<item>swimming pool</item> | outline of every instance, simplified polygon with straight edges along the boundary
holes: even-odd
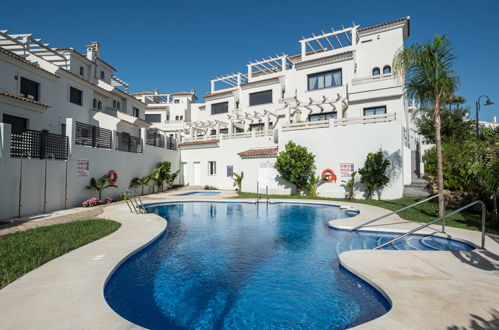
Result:
[[[193,192],[189,192],[177,194],[174,196],[209,196],[218,195],[222,192],[218,191],[191,191]]]
[[[388,301],[372,287],[340,266],[337,255],[346,250],[371,248],[397,234],[370,232],[350,232],[328,228],[328,220],[349,216],[337,207],[322,205],[306,205],[282,203],[267,205],[233,202],[187,202],[152,205],[147,209],[169,220],[167,230],[161,237],[123,263],[110,278],[105,288],[105,296],[109,305],[123,317],[143,327],[154,329],[269,329],[284,328],[341,329],[357,325],[381,316],[391,308]],[[439,238],[413,235],[388,249],[428,249],[469,250],[471,246],[456,241]]]

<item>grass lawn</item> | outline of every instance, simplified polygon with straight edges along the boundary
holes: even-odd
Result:
[[[350,200],[334,198],[288,195],[269,195],[270,198],[276,198],[321,200],[325,200],[343,202],[348,202],[372,205],[384,208],[393,211],[409,205],[425,198],[426,197],[404,197],[399,199],[389,200]],[[425,223],[438,218],[437,203],[426,202],[399,213],[401,218],[417,222]],[[467,212],[461,212],[446,219],[446,225],[454,227],[478,231],[481,231],[481,215]],[[253,198],[258,197],[256,193],[239,192],[239,196],[243,198]],[[499,234],[499,230],[491,228],[486,228],[486,232],[494,234]],[[447,209],[447,214],[453,210]],[[259,196],[264,197],[261,193]]]
[[[109,220],[97,220],[86,220],[42,227],[6,235],[0,237],[0,289],[23,275],[47,262],[68,252],[105,236],[117,230],[122,224]]]

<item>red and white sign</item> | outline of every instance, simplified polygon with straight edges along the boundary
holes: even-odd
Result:
[[[351,175],[354,171],[354,163],[340,163],[340,176],[343,177],[350,177]]]
[[[89,160],[77,160],[77,166],[76,170],[77,176],[88,176],[89,174]]]

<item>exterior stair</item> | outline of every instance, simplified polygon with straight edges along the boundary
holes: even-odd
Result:
[[[425,179],[416,177],[417,176],[413,176],[412,178],[412,182],[410,185],[406,185],[404,186],[403,195],[405,197],[430,196],[430,194],[426,187],[428,183]]]

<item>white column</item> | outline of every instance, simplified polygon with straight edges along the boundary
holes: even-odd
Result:
[[[302,59],[303,61],[306,55],[306,43],[304,41],[300,41],[301,45],[301,53]]]
[[[213,80],[211,80],[211,92],[213,93],[215,89],[215,81]]]
[[[269,127],[269,115],[267,112],[264,117],[264,131],[268,131]]]
[[[229,119],[229,123],[228,132],[229,134],[233,134],[233,128],[234,124],[232,119]]]
[[[287,67],[286,69],[286,57],[283,56],[282,59],[282,64],[281,62],[282,67],[282,71],[286,71]]]
[[[249,82],[252,78],[252,69],[250,65],[247,65],[248,69],[248,80]]]

